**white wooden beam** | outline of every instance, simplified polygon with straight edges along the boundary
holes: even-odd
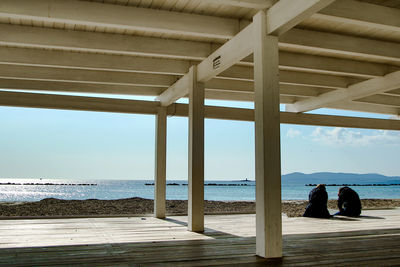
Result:
[[[267,23],[265,12],[261,11],[255,15],[253,19],[254,29],[254,66],[255,88],[255,131],[256,175],[256,255],[267,258],[282,257],[281,188],[280,138],[279,95],[279,73],[278,66],[279,62],[278,47],[278,38],[270,35],[265,35]]]
[[[332,89],[320,87],[304,86],[285,84],[280,84],[280,94],[282,95],[297,96],[311,97],[315,97],[322,94],[327,92],[332,91]]]
[[[362,118],[358,117],[338,116],[328,115],[310,114],[306,114],[286,112],[281,112],[280,117],[282,123],[302,125],[324,126],[333,127],[342,127],[357,128],[370,129],[393,130],[400,130],[400,122],[396,122],[396,120],[384,119]]]
[[[359,102],[353,101],[342,101],[344,102],[340,102],[332,104],[327,105],[326,108],[339,109],[339,110],[356,111],[366,113],[380,114],[384,114],[395,115],[400,114],[400,109],[396,107],[390,106],[379,105],[368,103]]]
[[[111,71],[64,68],[40,67],[29,65],[13,65],[0,65],[0,78],[7,79],[54,81],[63,82],[101,84],[141,86],[171,88],[163,93],[160,97],[163,103],[165,99],[170,99],[170,102],[186,95],[187,95],[187,77],[179,75],[164,75],[145,72],[137,72]],[[345,77],[313,73],[299,72],[280,70],[280,84],[289,84],[330,88],[337,89],[346,88],[350,85],[364,80],[359,78]],[[229,76],[220,76],[220,78],[212,79],[206,82],[206,88],[213,89],[236,91],[254,91],[254,86],[252,80],[245,80],[237,78],[236,71],[224,74]],[[175,82],[180,76],[182,80]]]
[[[165,218],[166,212],[166,153],[167,131],[167,107],[159,107],[158,112],[156,116],[156,123],[155,127],[156,131],[155,150],[155,174],[154,197],[154,214],[156,218]]]
[[[140,56],[148,56],[166,58],[184,59],[193,60],[201,60],[211,54],[215,47],[210,43],[159,38],[145,37],[127,35],[77,31],[69,31],[57,29],[0,24],[0,45],[37,48],[49,48],[85,52],[97,52],[109,54],[114,54]]]
[[[321,53],[328,56],[357,57],[370,61],[375,61],[390,64],[394,64],[399,65],[400,61],[400,44],[392,42],[382,41],[364,38],[351,36],[332,33],[313,31],[295,28],[279,37],[279,47],[284,50],[289,49],[295,49],[302,53]]]
[[[218,49],[200,63],[198,64],[197,69],[198,73],[197,74],[198,80],[201,82],[205,82],[216,76],[249,55],[253,52],[253,48],[251,38],[253,31],[253,24],[248,25],[248,26]]]
[[[336,0],[328,6],[311,16],[312,18],[323,19],[327,21],[350,23],[354,25],[365,26],[384,30],[399,31],[399,21],[400,15],[398,9],[359,1],[349,0]],[[266,9],[271,7],[277,1],[263,0],[200,0],[201,2],[220,3],[226,5],[258,9]]]
[[[176,82],[157,97],[157,100],[160,101],[161,105],[163,106],[167,106],[171,104],[180,98],[188,94],[189,86],[190,79],[188,74],[187,74],[182,77]]]
[[[56,51],[36,49],[5,47],[0,47],[0,63],[2,64],[64,68],[116,71],[179,75],[183,75],[187,73],[190,66],[199,63],[199,61],[194,61],[173,59],[129,56],[83,53],[64,51]],[[391,66],[367,62],[362,62],[353,60],[302,54],[281,51],[279,54],[280,58],[280,69],[284,70],[310,72],[323,74],[353,76],[357,77],[370,78],[381,76],[399,69],[400,67]],[[235,65],[219,74],[220,77],[236,79],[253,80],[253,66],[245,66]]]
[[[360,82],[366,80],[361,78],[343,77],[330,75],[318,74],[301,72],[289,71],[283,71],[283,70],[279,72],[280,84],[290,84],[308,86],[324,87],[325,88],[340,89],[347,88],[349,85]]]
[[[393,8],[359,1],[349,0],[336,0],[335,2],[312,16],[312,18],[321,19],[328,21],[343,23],[347,23],[360,26],[374,28],[382,30],[388,30],[398,32],[400,32],[400,10],[397,8]]]
[[[244,92],[226,91],[222,91],[206,89],[205,92],[205,98],[208,99],[218,100],[237,101],[248,101],[253,102],[254,100],[254,93],[252,92]]]
[[[252,102],[255,100],[254,93],[252,92],[237,92],[229,91],[207,90],[206,88],[205,95],[207,99],[210,99],[220,100],[233,101],[248,101]],[[307,98],[303,96],[296,96],[280,95],[280,103],[283,104],[292,104],[302,99],[303,99]]]
[[[184,76],[170,88],[166,90],[176,80],[176,76],[141,73],[118,72],[110,71],[84,70],[68,69],[9,65],[5,67],[0,69],[0,84],[9,89],[48,90],[78,92],[93,92],[115,94],[143,94],[154,95],[154,92],[160,92],[164,91],[159,97],[160,101],[167,106],[174,101],[182,97],[182,88],[187,88],[187,76]],[[360,80],[347,77],[339,77],[328,75],[306,73],[287,71],[280,71],[280,84],[287,86],[303,86],[333,89],[347,88],[348,85],[355,83]],[[254,85],[253,81],[215,78],[205,83],[206,89],[223,91],[242,92],[254,92]],[[165,102],[163,97],[170,100]],[[145,87],[150,87],[147,92]],[[176,92],[173,88],[177,88]]]
[[[188,14],[184,13],[116,5],[107,5],[100,3],[64,0],[39,0],[35,1],[25,0],[5,0],[0,3],[0,17],[16,19],[31,19],[35,21],[63,23],[75,23],[81,25],[106,27],[116,29],[141,30],[159,33],[174,33],[192,36],[198,36],[227,39],[235,35],[239,29],[239,24],[237,20],[200,15]],[[312,16],[316,18],[337,22],[345,22],[362,26],[367,26],[386,30],[399,31],[399,19],[400,15],[397,9],[350,0],[338,0]],[[290,2],[290,9],[286,8],[288,4],[281,0],[270,9],[271,19],[270,26],[279,29],[279,25],[283,24],[290,28],[292,24],[296,24],[303,19],[319,10],[321,5],[327,5],[324,1],[316,2],[318,0]],[[242,7],[261,9],[269,8],[276,1],[268,0],[218,0],[217,4],[221,4]],[[217,0],[202,0],[215,3]]]
[[[325,88],[330,89],[345,89],[350,85],[364,80],[364,79],[348,77],[344,77],[329,75],[309,73],[302,72],[286,71],[279,71],[280,84],[285,85],[295,85],[304,86]],[[205,83],[206,89],[212,89],[230,91],[237,91],[254,92],[254,83],[251,81],[244,80],[224,79],[213,79]]]
[[[139,114],[156,114],[160,105],[158,102],[150,101],[127,100],[121,99],[104,98],[61,95],[49,94],[26,93],[2,91],[0,89],[0,105],[4,106],[25,107],[35,108],[58,109],[68,110],[87,111],[109,112]]]
[[[369,62],[365,62],[348,59],[329,57],[295,53],[280,51],[279,55],[280,63],[280,70],[287,70],[308,72],[333,75],[346,76],[351,76],[365,78],[372,78],[384,75],[400,69],[400,67],[393,66]]]
[[[343,116],[313,114],[286,112],[280,112],[280,123],[287,124],[320,126],[357,128],[370,129],[393,130],[400,130],[400,121],[395,119],[384,119],[366,118]],[[205,106],[205,117],[211,119],[236,120],[254,122],[254,110],[252,109],[234,108],[210,106]],[[187,104],[179,104],[175,103],[169,107],[170,109],[169,114],[175,116],[187,116],[188,110]],[[400,109],[396,109],[396,112],[387,114],[400,114]]]
[[[332,3],[335,0],[298,0],[294,1],[290,0],[280,0],[270,8],[267,12],[267,21],[266,19],[267,29],[265,33],[278,36],[284,33],[305,19]]]
[[[230,91],[238,91],[253,92],[254,90],[254,84],[253,82],[237,80],[225,79],[213,79],[205,83],[206,90],[207,89],[221,90]]]
[[[278,1],[279,0],[196,0],[199,2],[218,4],[236,7],[248,8],[255,9],[266,9],[271,7],[274,3]]]
[[[158,96],[166,88],[160,87],[145,87],[130,85],[119,85],[101,84],[79,83],[64,82],[52,81],[24,80],[8,79],[0,79],[0,88],[11,90],[40,91],[55,92],[82,93],[103,94],[126,95],[137,95]],[[205,97],[208,99],[231,100],[236,101],[254,101],[253,87],[250,91],[231,91],[224,89],[220,89],[206,88]],[[285,99],[286,96],[316,96],[330,89],[314,87],[286,85],[282,83],[281,88],[281,103],[294,103],[293,99]]]
[[[0,79],[0,88],[12,90],[26,90],[50,92],[88,93],[99,94],[139,95],[157,96],[166,88],[132,86],[130,85],[117,85],[99,84],[79,83],[61,82],[49,81],[23,80],[4,79]],[[301,86],[296,86],[280,84],[280,102],[283,104],[292,104],[300,96],[316,96],[329,90],[324,88]],[[392,107],[381,104],[372,106],[370,102],[353,102],[345,106],[343,103],[328,106],[332,108],[360,111],[361,112],[367,112],[387,114],[397,114],[397,109]],[[254,101],[254,92],[231,91],[211,89],[206,89],[205,94],[206,98],[211,99],[239,101]],[[371,101],[376,103],[376,98]]]
[[[15,92],[4,91],[0,90],[0,106],[6,106],[32,108],[39,108],[69,110],[107,112],[137,114],[148,114],[157,115],[160,105],[158,102],[150,101],[126,100],[106,98],[58,95]],[[302,113],[280,112],[280,123],[338,127],[345,127],[390,130],[400,130],[400,121],[398,120],[365,118],[340,116],[324,115]],[[235,120],[246,121],[254,121],[254,109],[233,108],[227,107],[205,106],[204,114],[206,118],[213,119]],[[188,117],[188,104],[175,104],[167,108],[167,115]],[[397,116],[400,112],[400,108],[389,107],[391,108],[381,113]],[[356,108],[362,107],[364,108],[372,105],[354,102],[350,105],[356,104]],[[342,109],[347,109],[343,106]],[[363,111],[368,112],[368,110]]]
[[[0,24],[0,45],[5,46],[11,46],[63,49],[82,52],[99,52],[109,54],[115,54],[137,56],[145,56],[193,60],[202,60],[208,57],[218,46],[210,43],[135,36],[90,32],[71,31],[34,27]],[[367,60],[384,61],[388,63],[400,65],[400,44],[389,42],[322,32],[298,29],[293,29],[279,37],[279,45],[283,50],[296,48],[303,52],[312,53],[318,52],[334,56],[346,57],[359,56]]]
[[[8,79],[0,78],[0,88],[5,89],[30,90],[45,91],[51,91],[81,93],[113,94],[124,95],[141,95],[156,96],[160,94],[166,87],[156,87],[142,86],[114,84],[109,84],[77,83],[53,81],[31,80],[12,79]]]
[[[9,65],[6,67],[0,68],[0,78],[8,78],[33,80],[71,82],[84,83],[103,84],[126,85],[146,86],[155,87],[169,87],[178,78],[175,76],[154,74],[142,73],[129,73],[109,71],[87,70],[66,69],[30,66],[25,66]]]
[[[188,179],[188,230],[191,231],[200,232],[204,231],[204,83],[198,82],[196,66],[192,66],[188,74],[189,76],[189,109],[188,113],[189,119],[189,142],[188,172],[189,170]]]
[[[287,87],[293,86],[325,88],[326,89],[343,89],[352,84],[360,81],[361,80],[347,77],[336,77],[331,75],[327,75],[306,73],[287,71],[279,71],[280,79],[280,84]],[[209,90],[218,91],[227,93],[250,92],[254,92],[254,83],[250,81],[227,79],[212,79],[205,83],[205,88]],[[173,85],[162,93],[158,98],[166,107],[178,99],[187,95],[186,91],[188,79],[185,75]],[[212,94],[206,94],[207,98]],[[300,96],[304,94],[300,92]],[[241,100],[249,100],[248,98]],[[294,94],[295,90],[291,92]]]
[[[75,23],[81,25],[106,27],[117,29],[139,30],[160,33],[174,33],[192,36],[200,36],[214,38],[230,38],[238,32],[239,25],[237,20],[176,12],[116,5],[106,5],[99,3],[81,1],[59,0],[39,0],[35,1],[25,0],[5,0],[0,3],[0,17],[6,18],[29,19],[45,22],[68,23]],[[347,22],[358,25],[388,30],[399,31],[398,22],[399,13],[397,9],[351,0],[339,0],[323,9],[312,17],[338,22]],[[282,0],[271,8],[279,11],[274,20],[275,24],[282,23],[286,20],[294,20],[295,14],[300,21],[309,15],[304,10],[311,14],[320,9],[319,5],[325,5],[325,3],[312,3],[317,0],[301,2],[290,2],[290,11],[286,10],[285,4]],[[205,2],[240,7],[259,9],[269,9],[277,0],[202,0],[200,2]],[[297,16],[302,13],[302,17]],[[309,5],[308,9],[305,5]]]
[[[196,76],[199,82],[203,82],[204,83],[233,65],[245,57],[251,54],[253,49],[252,44],[249,40],[251,40],[253,29],[252,23],[233,38],[218,49],[199,64],[196,69],[197,73]],[[164,92],[160,96],[158,99],[162,104],[166,106],[172,103],[178,99],[188,94],[188,88],[187,84],[188,78],[186,75]]]
[[[73,52],[69,51],[51,50],[23,48],[7,47],[0,47],[0,64],[47,67],[60,68],[65,68],[89,70],[116,71],[161,74],[181,75],[185,74],[193,63],[192,61],[186,60],[132,56],[101,54]],[[196,63],[199,61],[193,61]]]
[[[357,77],[367,79],[382,76],[400,69],[400,66],[394,66],[383,64],[346,59],[322,56],[311,55],[281,51],[279,52],[280,63],[279,70],[304,72],[330,75],[337,76],[344,76]],[[242,65],[235,65],[218,75],[221,77],[248,80],[253,80],[253,68],[252,64],[248,64],[248,66]]]
[[[383,77],[374,78],[369,80],[358,83],[350,86],[344,90],[337,90],[326,93],[314,98],[303,100],[287,106],[287,111],[298,112],[302,112],[311,110],[319,108],[338,102],[345,101],[349,101],[367,96],[384,92],[396,89],[400,87],[400,70],[392,73],[388,74]]]
[[[114,5],[92,2],[69,0],[2,0],[0,3],[0,17],[4,18],[29,19],[36,21],[58,23],[71,23],[88,26],[106,27],[112,29],[142,31],[163,34],[163,33],[176,34],[187,36],[227,39],[235,35],[239,30],[239,20],[232,19],[162,10],[151,9],[128,6]]]
[[[393,96],[381,94],[378,94],[374,95],[368,96],[353,100],[353,101],[358,102],[371,103],[380,105],[389,106],[400,107],[400,96]]]
[[[385,92],[385,94],[397,96],[400,96],[400,88],[398,89],[397,89]]]

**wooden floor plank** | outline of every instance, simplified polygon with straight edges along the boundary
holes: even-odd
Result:
[[[400,265],[400,208],[391,210],[365,211],[363,217],[351,219],[347,218],[326,220],[305,218],[283,218],[284,247],[283,252],[284,257],[279,261],[266,260],[255,256],[255,215],[220,215],[206,216],[206,230],[203,234],[186,231],[186,216],[175,216],[162,220],[150,217],[136,217],[27,220],[0,220],[0,266],[50,266],[59,265],[80,266],[244,266],[335,266],[340,265],[393,266]]]

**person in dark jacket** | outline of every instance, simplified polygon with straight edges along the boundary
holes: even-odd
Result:
[[[341,215],[355,217],[360,216],[362,207],[361,202],[359,196],[354,190],[346,186],[340,188],[338,194],[338,204],[339,212],[334,215]]]
[[[310,191],[309,196],[309,202],[303,215],[303,217],[325,218],[330,218],[330,216],[329,212],[327,208],[328,195],[324,184],[320,184]]]

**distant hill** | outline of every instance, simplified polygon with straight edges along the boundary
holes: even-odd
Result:
[[[321,183],[328,184],[354,184],[352,183],[361,184],[381,184],[400,183],[400,176],[383,176],[385,175],[371,173],[367,174],[343,173],[321,172],[309,174],[298,172],[294,172],[286,175],[282,175],[282,183],[297,184],[317,184]]]

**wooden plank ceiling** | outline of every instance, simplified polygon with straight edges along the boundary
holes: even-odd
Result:
[[[94,1],[56,0],[2,0],[0,4],[0,88],[11,90],[31,90],[82,93],[96,93],[159,96],[188,71],[191,65],[197,64],[251,23],[252,16],[260,10],[269,8],[277,1],[269,0],[114,0]],[[396,115],[400,112],[400,1],[362,0],[338,0],[279,37],[281,103],[288,104],[287,110],[301,112],[324,107]],[[251,55],[206,83],[206,99],[253,101],[253,61]]]

